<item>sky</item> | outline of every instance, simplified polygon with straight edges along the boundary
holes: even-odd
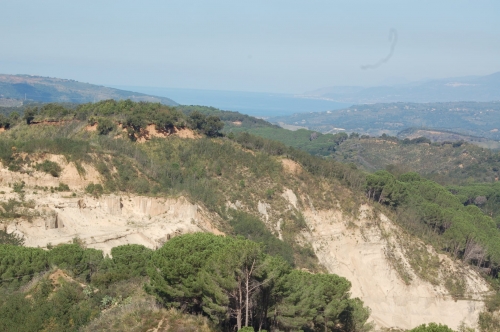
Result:
[[[490,74],[500,70],[500,1],[422,0],[375,1],[293,0],[256,0],[248,1],[230,0],[193,1],[149,0],[137,1],[85,0],[0,0],[0,74],[27,74],[71,79],[96,84],[262,92],[300,93],[324,87],[352,85],[370,86],[440,78]]]

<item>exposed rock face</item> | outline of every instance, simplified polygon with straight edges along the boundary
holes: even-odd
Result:
[[[197,218],[198,209],[197,205],[191,204],[184,198],[176,199],[155,199],[148,197],[143,197],[137,196],[130,199],[131,205],[127,205],[128,212],[131,212],[139,215],[153,217],[163,214],[167,214],[173,218],[185,220],[196,220]]]
[[[288,189],[287,189],[282,193],[282,197],[286,199],[296,210],[297,208],[297,204],[298,200],[297,197],[292,190]]]
[[[471,269],[448,260],[447,262],[451,268],[463,270],[467,290],[466,294],[470,299],[453,299],[442,285],[433,285],[429,282],[422,280],[412,271],[410,266],[405,264],[413,280],[407,286],[388,259],[386,251],[390,250],[405,263],[405,257],[396,238],[391,235],[401,230],[383,215],[379,216],[379,225],[368,215],[372,213],[369,207],[363,206],[360,216],[357,220],[344,216],[340,211],[303,211],[311,231],[307,236],[312,244],[321,263],[331,272],[347,278],[352,284],[352,296],[361,298],[372,310],[371,318],[380,327],[393,327],[409,329],[423,323],[434,322],[445,324],[456,330],[462,321],[471,326],[475,326],[479,312],[483,309],[483,302],[478,301],[490,289],[481,277]],[[446,261],[446,255],[440,255],[441,260]]]
[[[120,196],[114,195],[104,196],[98,199],[90,197],[78,198],[65,198],[58,194],[53,194],[37,200],[42,205],[41,216],[32,222],[24,221],[8,224],[8,231],[23,234],[26,240],[25,245],[45,247],[49,244],[69,243],[75,238],[79,238],[89,247],[100,249],[109,254],[112,247],[131,243],[140,244],[153,249],[157,248],[170,238],[181,234],[202,231],[209,231],[220,234],[211,224],[204,211],[184,198],[169,199],[134,196]]]
[[[267,212],[267,209],[270,208],[270,205],[266,203],[264,203],[260,201],[258,201],[258,210],[262,217],[266,219],[265,220],[267,223],[269,220],[269,216]]]
[[[50,215],[45,218],[45,229],[52,229],[63,228],[64,226],[64,224],[62,220],[58,215],[59,214],[55,213]]]
[[[106,196],[101,199],[98,203],[98,206],[102,206],[102,208],[105,212],[106,213],[112,215],[121,215],[122,207],[121,197],[112,195],[110,196]]]

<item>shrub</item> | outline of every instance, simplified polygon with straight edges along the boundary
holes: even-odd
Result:
[[[132,182],[132,185],[135,190],[138,194],[145,194],[149,192],[150,190],[150,185],[148,181],[146,179],[142,178],[139,178]]]
[[[25,182],[23,181],[19,182],[15,182],[13,185],[13,191],[20,194],[20,193],[24,192]]]
[[[85,192],[97,198],[98,197],[99,197],[103,194],[104,190],[104,189],[101,184],[97,184],[91,183],[87,185],[85,189]]]
[[[57,191],[61,192],[66,191],[70,191],[70,189],[68,185],[64,183],[59,183],[59,186],[55,188]]]
[[[59,177],[60,173],[61,173],[62,169],[56,162],[48,161],[50,160],[45,160],[45,161],[41,163],[36,165],[35,168],[36,170],[44,172],[50,174],[54,177]]]

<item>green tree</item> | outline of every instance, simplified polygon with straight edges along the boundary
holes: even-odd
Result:
[[[112,131],[116,129],[116,125],[111,119],[107,118],[99,118],[98,120],[97,131],[99,135],[106,135]]]
[[[13,123],[17,123],[20,119],[21,118],[18,112],[15,111],[9,114],[9,120],[11,121],[11,125]]]
[[[0,114],[0,128],[4,128],[8,129],[11,125],[12,118],[8,118],[2,114]]]
[[[366,323],[370,313],[368,308],[364,307],[362,301],[358,299],[350,299],[349,292],[351,285],[347,279],[331,274],[313,274],[306,272],[294,270],[284,278],[282,282],[278,285],[280,297],[276,303],[274,320],[279,327],[290,330],[309,329],[328,331],[332,331],[338,328],[344,331],[369,331],[373,326]]]
[[[36,108],[27,108],[24,112],[24,114],[23,119],[26,120],[27,125],[28,124],[31,124],[35,117],[38,113],[38,108],[34,107]]]
[[[130,133],[140,133],[141,129],[146,127],[147,123],[144,114],[134,113],[128,116],[125,123],[129,129],[131,129]]]
[[[372,330],[374,326],[373,323],[367,323],[369,317],[371,312],[370,308],[364,306],[363,302],[359,298],[355,298],[349,300],[346,308],[340,316],[340,321],[345,331],[360,332],[367,332]]]
[[[408,331],[409,332],[454,332],[452,329],[445,325],[438,324],[434,323],[429,323],[428,325],[424,324],[421,325]]]
[[[209,116],[205,119],[205,122],[202,126],[203,131],[207,136],[211,137],[215,137],[219,136],[220,131],[224,128],[224,124],[220,119],[219,117],[215,116]]]
[[[196,111],[191,112],[189,116],[189,121],[191,125],[191,128],[197,130],[202,130],[203,128],[203,126],[206,120],[206,116],[200,112],[196,110]]]
[[[274,310],[274,316],[273,320],[275,325],[286,330],[300,330],[304,327],[310,326],[316,314],[316,310],[312,305],[313,298],[312,287],[310,287],[311,278],[311,274],[303,271],[294,270],[281,280],[278,285],[278,289],[276,292],[277,301]]]
[[[313,294],[312,304],[316,311],[315,322],[315,326],[322,326],[325,332],[331,329],[339,323],[340,323],[340,314],[348,307],[349,291],[351,287],[351,283],[346,278],[331,274],[317,274],[313,275],[313,282],[308,286],[314,289],[309,293]]]
[[[166,242],[164,246],[152,253],[151,263],[147,270],[150,278],[150,282],[149,291],[155,294],[160,301],[167,306],[171,306],[188,309],[194,312],[201,312],[201,307],[202,288],[198,275],[209,259],[214,253],[227,245],[230,239],[206,233],[196,233],[176,237]]]
[[[24,243],[24,238],[14,233],[13,232],[9,233],[5,230],[0,230],[0,244],[6,244],[18,246],[22,246]]]
[[[265,274],[263,269],[266,256],[262,252],[261,246],[257,243],[246,240],[236,240],[227,246],[224,250],[220,250],[213,255],[205,267],[201,276],[204,286],[204,295],[203,299],[204,305],[204,311],[215,321],[223,320],[227,315],[236,319],[236,326],[238,330],[243,326],[248,327],[255,297],[263,284],[270,282],[262,278]]]
[[[105,259],[100,261],[96,260],[99,264],[98,266],[91,266],[96,269],[96,273],[92,277],[92,283],[108,285],[118,281],[147,275],[147,268],[153,251],[141,245],[133,244],[129,244],[112,248],[111,253],[112,259]]]

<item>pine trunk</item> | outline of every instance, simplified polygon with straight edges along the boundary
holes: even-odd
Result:
[[[240,278],[238,278],[238,285],[239,295],[236,311],[237,309],[237,326],[238,330],[240,330],[242,326],[242,301],[243,303],[242,294],[242,286]]]
[[[247,269],[246,278],[246,292],[245,315],[245,327],[249,326],[248,325],[249,315],[249,281],[250,277]]]

